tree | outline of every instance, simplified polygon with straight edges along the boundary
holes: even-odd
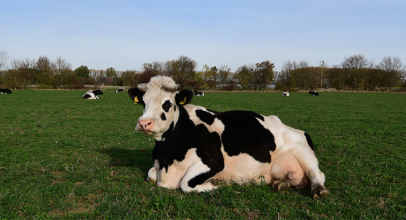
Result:
[[[143,65],[143,69],[144,73],[146,71],[153,73],[151,74],[155,76],[158,75],[164,75],[165,73],[165,64],[162,62],[155,61],[151,63],[144,63]]]
[[[343,69],[338,67],[339,66],[333,66],[332,68],[327,70],[326,73],[326,74],[330,80],[330,85],[338,90],[343,90],[345,87],[346,76],[344,71]]]
[[[372,61],[368,61],[365,57],[364,55],[358,54],[359,55],[354,55],[349,57],[345,57],[345,59],[341,64],[345,74],[346,74],[347,84],[354,90],[361,87],[362,85],[365,89],[365,84],[368,80],[367,69],[372,67],[373,63]]]
[[[136,71],[132,70],[127,70],[122,73],[121,77],[123,81],[123,85],[125,86],[136,87],[138,84],[138,75],[137,77]]]
[[[238,82],[241,86],[243,90],[249,90],[254,88],[254,70],[253,66],[251,66],[243,65],[238,68],[234,75],[234,77]]]
[[[400,84],[402,77],[404,76],[406,67],[404,66],[399,58],[395,57],[387,56],[388,57],[384,57],[377,67],[381,72],[383,77],[383,82],[384,86],[391,88],[396,86]]]
[[[292,80],[292,76],[291,74],[294,69],[294,64],[289,59],[287,62],[283,63],[281,70],[282,71],[278,74],[277,83],[277,87],[280,88],[284,90],[288,88],[292,88],[294,87],[294,83]]]
[[[178,59],[173,61],[169,63],[170,67],[168,74],[169,75],[173,77],[175,81],[181,85],[181,87],[187,87],[189,83],[190,82],[194,81],[196,71],[195,70],[195,69],[197,65],[196,61],[193,60],[185,56],[180,55]]]
[[[275,67],[274,64],[269,61],[264,61],[260,63],[258,63],[256,64],[255,73],[255,84],[257,84],[259,88],[260,89],[264,90],[268,87],[266,86],[271,83],[274,79],[274,72],[273,68]]]
[[[7,66],[6,65],[6,64],[9,58],[7,52],[5,51],[0,51],[0,71]]]
[[[219,70],[219,71],[218,75],[218,80],[221,85],[222,89],[224,86],[224,85],[229,83],[231,79],[231,68],[230,68],[226,65],[222,65]],[[214,73],[215,73],[215,70],[211,71]],[[216,78],[217,78],[217,77],[213,77]],[[216,73],[215,75],[217,75]]]
[[[85,66],[81,65],[81,66],[76,68],[74,71],[75,72],[77,77],[82,78],[89,78],[90,74],[90,71],[87,66]]]
[[[112,77],[117,78],[117,74],[116,70],[112,67],[110,67],[106,69],[106,76],[108,77]]]
[[[75,73],[72,70],[72,65],[64,60],[62,57],[58,56],[52,64],[51,63],[52,67],[54,76],[54,87],[57,88],[61,87],[65,85],[68,85],[69,83],[79,85],[75,87],[80,87],[79,83],[75,83],[78,82],[72,78],[74,77],[71,75]],[[72,86],[72,88],[74,87],[76,86]]]
[[[40,56],[37,61],[35,67],[38,71],[38,73],[36,79],[36,84],[48,86],[52,86],[54,85],[53,80],[52,66],[50,60],[45,56]]]
[[[292,81],[293,81],[295,85],[302,89],[310,87],[309,85],[312,78],[308,62],[303,60],[297,63],[295,60],[293,63],[293,69],[291,72]]]
[[[323,59],[322,61],[321,59],[320,64],[321,69],[320,74],[320,88],[323,88],[323,79],[325,72],[325,70],[328,66]]]

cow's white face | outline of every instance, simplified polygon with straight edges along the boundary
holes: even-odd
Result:
[[[144,92],[137,88],[132,88],[128,90],[128,93],[134,102],[138,104],[142,104],[144,107],[143,115],[139,118],[135,129],[144,133],[145,134],[158,140],[162,140],[162,135],[170,129],[172,122],[174,127],[178,121],[179,113],[179,105],[187,104],[193,96],[193,93],[189,90],[184,90],[179,93],[176,91],[168,91],[167,89],[163,89],[161,85],[157,83],[157,79],[152,78],[149,84],[148,84],[146,92]],[[153,79],[155,84],[150,85]],[[171,79],[174,85],[173,79]]]
[[[161,138],[163,133],[169,129],[172,122],[176,124],[179,113],[179,110],[176,105],[175,98],[176,93],[169,92],[165,92],[162,90],[160,91],[148,91],[144,94],[143,99],[145,105],[144,109],[143,114],[139,119],[136,128],[137,131],[140,131],[154,138],[159,139]]]

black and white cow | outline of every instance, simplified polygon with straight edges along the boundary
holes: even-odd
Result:
[[[118,89],[114,92],[119,93],[123,91],[123,89]]]
[[[95,90],[90,90],[86,92],[83,96],[84,99],[99,99],[98,95],[103,95],[103,92],[99,89]]]
[[[283,92],[282,96],[289,96],[289,91],[285,91],[287,92]]]
[[[194,90],[195,96],[205,96],[205,93],[200,91]]]
[[[11,94],[12,93],[10,89],[0,89],[0,94]]]
[[[320,94],[316,91],[309,91],[309,95],[310,94],[313,96],[317,96]]]
[[[265,116],[249,111],[238,111],[218,112],[209,110],[203,107],[189,104],[193,96],[193,92],[189,90],[176,91],[178,87],[171,77],[157,76],[152,78],[149,83],[139,84],[137,88],[128,89],[128,93],[135,104],[142,104],[144,108],[143,114],[139,119],[135,129],[155,139],[156,144],[153,150],[154,166],[148,171],[148,180],[162,187],[169,188],[180,188],[185,192],[195,191],[199,192],[212,190],[217,188],[216,183],[258,184],[262,181],[280,190],[284,190],[291,186],[298,188],[303,188],[311,185],[312,195],[314,199],[327,196],[328,192],[324,185],[325,177],[318,167],[318,161],[313,150],[313,144],[310,136],[303,131],[294,129],[283,124],[277,116]]]

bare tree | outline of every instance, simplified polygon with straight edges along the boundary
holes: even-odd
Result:
[[[230,81],[231,75],[231,68],[228,67],[228,65],[222,65],[219,70],[218,75],[218,80],[221,85],[221,87],[222,87]]]
[[[390,88],[390,89],[400,83],[400,81],[404,75],[406,71],[405,72],[406,68],[401,62],[400,58],[388,56],[383,58],[381,62],[377,65],[377,69],[378,69],[382,72],[384,85]]]
[[[64,60],[66,59],[62,59],[59,55],[53,63],[52,62],[55,73],[56,75],[60,75],[60,74],[72,71],[72,65],[69,63]]]
[[[193,81],[194,81],[196,71],[195,71],[197,64],[197,62],[185,56],[178,56],[180,57],[176,60],[175,60],[170,63],[171,67],[171,71],[169,75],[173,76],[176,82],[180,84],[182,87],[187,86]]]
[[[298,62],[294,61],[293,64],[293,71],[291,71],[291,74],[292,80],[296,86],[297,86],[302,89],[306,88],[309,86],[308,85],[312,79],[311,78],[310,70],[308,62],[303,60],[303,61]]]
[[[294,86],[292,80],[291,72],[294,70],[294,64],[289,59],[287,62],[283,63],[281,70],[278,77],[278,84],[285,85],[282,87],[286,87],[290,88]]]
[[[0,51],[0,71],[4,68],[6,68],[6,65],[9,58],[7,52],[5,51]]]
[[[320,88],[323,88],[322,83],[323,81],[323,77],[325,73],[325,68],[329,67],[328,66],[323,59],[322,61],[321,59],[320,64],[321,69],[320,74]]]

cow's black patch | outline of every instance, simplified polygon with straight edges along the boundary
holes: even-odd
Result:
[[[166,117],[164,113],[161,114],[161,118],[164,122],[166,119]]]
[[[314,146],[311,138],[310,135],[305,132],[304,134],[306,138],[308,144],[313,151],[314,151]]]
[[[91,95],[90,94],[86,94],[82,97],[85,99],[87,99],[91,97]]]
[[[196,116],[200,118],[199,119],[208,124],[208,125],[212,125],[214,121],[215,117],[215,116],[206,111],[200,110],[196,110]]]
[[[163,108],[165,112],[168,112],[172,105],[172,103],[168,100],[166,101],[162,104],[162,108]]]
[[[175,127],[173,121],[170,126],[170,127],[162,136],[162,141],[156,141],[156,145],[153,151],[153,160],[158,159],[160,165],[159,169],[161,170],[165,167],[167,172],[169,166],[175,161],[183,161],[188,150],[192,148],[196,148],[196,154],[201,158],[202,162],[210,168],[210,172],[199,175],[191,179],[188,183],[190,187],[195,187],[195,186],[203,183],[212,177],[217,173],[224,169],[224,159],[221,152],[221,142],[219,134],[215,132],[210,133],[204,125],[202,124],[196,126],[190,119],[188,114],[183,106],[179,106],[179,117]]]
[[[214,115],[225,125],[225,129],[223,132],[221,137],[225,152],[230,156],[236,156],[243,152],[248,154],[258,161],[264,163],[271,163],[271,157],[269,151],[274,151],[276,148],[275,140],[273,135],[270,131],[260,124],[257,118],[264,120],[263,116],[253,112],[245,111],[232,111],[220,113],[218,112]]]

